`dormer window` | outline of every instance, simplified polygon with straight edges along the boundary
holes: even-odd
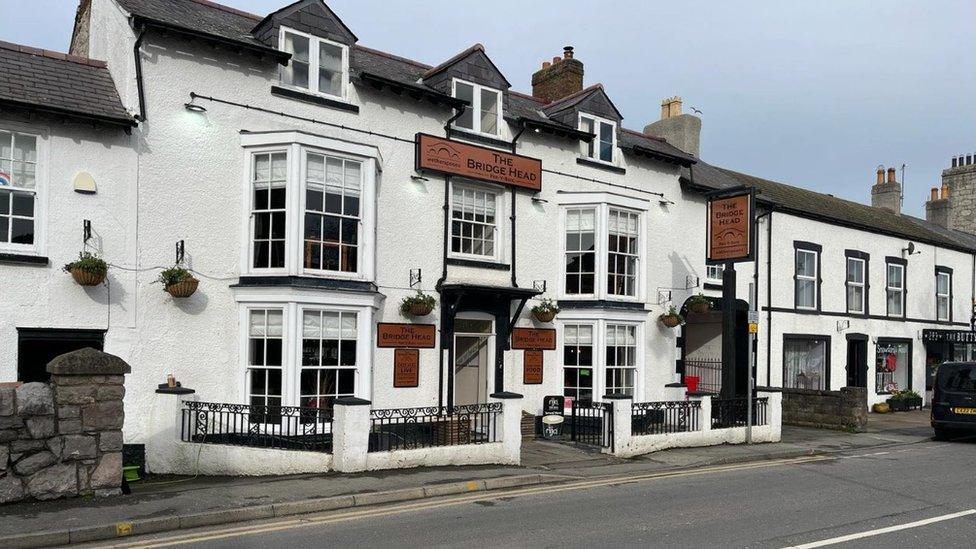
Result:
[[[591,142],[584,144],[584,151],[587,157],[591,159],[603,162],[610,163],[614,163],[614,151],[616,147],[616,123],[612,121],[586,114],[581,113],[579,119],[579,130],[594,134],[595,138]]]
[[[502,115],[502,95],[499,90],[456,79],[453,82],[453,97],[469,102],[470,106],[465,109],[463,115],[454,122],[455,127],[473,132],[496,136],[500,134]]]
[[[281,69],[280,80],[283,85],[341,99],[345,98],[346,83],[348,78],[348,46],[296,31],[282,28],[280,42],[282,49],[292,55],[288,65]]]

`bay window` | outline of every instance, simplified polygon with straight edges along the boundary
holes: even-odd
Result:
[[[283,385],[282,379],[283,355],[283,309],[251,309],[248,316],[247,377],[248,396],[247,403],[252,406],[268,406],[277,407],[282,405]],[[280,411],[275,411],[272,415],[280,416]],[[274,418],[266,422],[275,422]]]
[[[829,390],[829,353],[830,337],[824,336],[785,335],[783,345],[783,388],[823,390]]]
[[[635,379],[637,342],[636,335],[636,326],[630,325],[608,324],[606,328],[606,340],[605,389],[607,394],[619,394],[633,395]]]
[[[451,215],[451,254],[472,257],[479,259],[495,259],[499,257],[500,250],[496,243],[499,230],[499,219],[496,213],[500,199],[500,193],[489,188],[452,182]]]
[[[905,263],[893,261],[894,258],[889,258],[886,264],[886,308],[888,316],[894,316],[905,317]]]
[[[37,202],[37,136],[16,132],[0,130],[0,248],[25,250],[34,248],[36,242]]]
[[[453,83],[453,97],[469,102],[469,106],[465,108],[463,113],[454,123],[455,127],[479,133],[495,136],[499,136],[502,120],[502,95],[501,91],[469,82],[455,79]]]
[[[252,205],[252,255],[254,268],[282,268],[285,264],[286,206],[287,164],[287,154],[283,152],[254,154],[253,158],[252,183],[253,200]]]
[[[642,363],[643,349],[641,345],[643,329],[643,314],[606,316],[602,313],[593,314],[582,311],[560,313],[566,319],[556,328],[560,342],[563,376],[563,395],[581,404],[587,405],[607,394],[625,394],[639,398],[639,368]]]
[[[309,152],[305,154],[306,164],[304,228],[303,263],[304,269],[355,273],[358,268],[358,259],[360,223],[360,202],[362,183],[362,171],[361,162]]]
[[[357,359],[358,318],[356,312],[349,312],[318,310],[303,310],[302,315],[303,326],[299,402],[301,407],[331,408],[336,398],[354,396]]]
[[[951,285],[952,273],[950,269],[943,267],[936,267],[936,304],[937,320],[942,321],[951,321]]]
[[[590,115],[581,113],[579,116],[579,129],[584,132],[591,133],[595,135],[594,139],[590,142],[584,144],[585,157],[607,163],[614,163],[614,153],[616,146],[616,123],[611,121],[600,118]]]
[[[594,325],[580,324],[570,324],[564,326],[563,335],[564,396],[572,398],[581,404],[587,404],[593,401],[594,378],[593,374],[594,356],[593,350],[594,344]]]
[[[344,45],[293,30],[282,28],[280,37],[281,49],[292,55],[288,63],[280,69],[280,81],[283,85],[341,99],[345,97],[348,75],[348,47]]]
[[[644,243],[642,237],[642,212],[608,204],[566,205],[562,215],[564,268],[561,292],[567,298],[579,297],[597,299],[638,299],[642,293],[641,278]],[[582,193],[581,198],[589,198],[593,193]],[[642,208],[643,204],[633,204]]]

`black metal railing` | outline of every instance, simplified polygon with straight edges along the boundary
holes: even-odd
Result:
[[[690,360],[686,359],[684,363],[685,369],[685,378],[692,376],[699,378],[697,390],[701,392],[707,392],[720,393],[722,384],[722,364],[720,360]]]
[[[372,452],[498,442],[498,425],[502,410],[502,402],[494,402],[485,404],[463,405],[448,407],[431,407],[384,409],[375,409],[370,411],[370,429],[368,451]]]
[[[738,397],[734,398],[724,399],[712,398],[712,428],[722,428],[743,427],[747,425],[747,414],[748,406],[746,397]],[[768,397],[761,397],[753,399],[752,426],[767,425],[767,417]]]
[[[632,403],[632,435],[648,435],[672,433],[696,431],[700,430],[700,401],[662,401],[656,402]]]
[[[332,452],[332,410],[318,408],[252,405],[187,401],[182,409],[181,426],[181,439],[185,442],[220,444],[276,449]]]
[[[611,402],[595,402],[584,404],[579,404],[574,401],[571,409],[570,422],[570,440],[578,443],[598,446],[613,449],[613,407]]]

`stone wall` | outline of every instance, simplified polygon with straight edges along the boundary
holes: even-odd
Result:
[[[16,386],[0,387],[0,504],[32,498],[41,500],[78,496],[107,496],[119,494],[122,482],[122,443],[124,375],[130,371],[129,365],[117,357],[88,348],[61,355],[48,364],[47,371],[52,374],[50,384],[33,382]]]
[[[782,389],[783,397],[783,423],[790,425],[864,432],[867,425],[867,396],[865,387],[846,387],[836,391],[828,391],[797,389]]]

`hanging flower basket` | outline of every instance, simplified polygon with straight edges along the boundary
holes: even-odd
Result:
[[[185,298],[194,294],[197,289],[199,284],[199,280],[192,276],[190,271],[176,264],[175,266],[168,269],[163,270],[158,277],[157,282],[163,283],[165,291],[175,298]]]
[[[703,314],[708,312],[711,308],[711,301],[705,296],[700,293],[689,298],[687,305],[689,311],[696,314]]]
[[[171,284],[165,286],[165,291],[175,298],[185,298],[189,297],[195,293],[199,284],[199,280],[191,276],[178,282]]]
[[[415,295],[404,298],[401,303],[400,309],[402,314],[417,317],[422,317],[431,313],[436,303],[435,297],[425,294],[418,289]]]
[[[674,306],[671,306],[666,313],[662,314],[659,318],[663,325],[669,328],[674,328],[682,324],[683,319]]]
[[[107,276],[108,264],[96,255],[90,252],[81,252],[77,260],[71,262],[63,266],[63,271],[70,273],[75,282],[82,286],[95,286],[101,284]]]
[[[547,323],[552,321],[560,310],[553,300],[549,299],[542,299],[539,305],[534,306],[531,310],[533,316],[538,322]]]

